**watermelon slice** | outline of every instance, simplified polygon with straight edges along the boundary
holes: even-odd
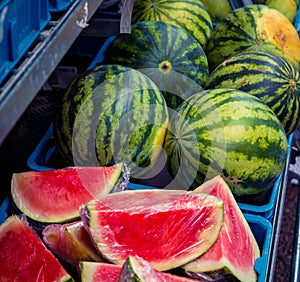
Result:
[[[27,223],[25,220],[21,220],[18,216],[12,214],[0,227],[0,281],[41,281],[45,282],[62,281],[73,281],[71,277],[54,256],[45,246],[42,241],[31,227]]]
[[[216,241],[223,222],[223,202],[219,198],[201,193],[188,192],[183,190],[162,190],[146,189],[144,190],[128,190],[110,194],[92,201],[81,207],[80,212],[83,223],[100,252],[107,260],[116,264],[123,264],[129,255],[138,256],[146,260],[156,269],[162,271],[178,267],[194,259],[206,251]]]
[[[122,266],[103,262],[93,262],[83,261],[79,263],[80,274],[81,278],[81,282],[118,282],[118,278],[121,271]]]
[[[86,167],[71,167],[46,171],[30,171],[19,173],[14,173],[12,177],[11,191],[14,202],[20,211],[32,219],[42,222],[53,223],[57,223],[69,221],[79,218],[79,207],[84,204],[93,199],[109,193],[114,187],[118,181],[122,173],[122,164],[117,164],[112,166]]]
[[[158,282],[192,282],[196,280],[188,278],[183,277],[159,271],[154,268],[146,261],[139,257],[135,256],[129,256],[123,265],[120,273],[118,282],[133,282],[137,281],[144,282],[149,282],[153,281]]]
[[[50,250],[51,250],[60,258],[64,261],[74,266],[81,261],[101,261],[103,260],[94,245],[89,235],[85,229],[81,220],[76,222],[61,224],[51,224],[45,227],[42,232],[43,240]]]
[[[219,197],[224,201],[224,222],[221,231],[217,240],[211,248],[197,259],[183,266],[184,269],[191,272],[209,272],[222,269],[232,274],[241,281],[257,281],[257,275],[254,268],[256,259],[260,256],[260,250],[255,238],[245,218],[237,204],[235,199],[230,189],[221,176],[217,176],[206,182],[193,191],[205,193]]]

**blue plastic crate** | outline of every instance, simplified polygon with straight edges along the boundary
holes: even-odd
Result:
[[[0,207],[0,224],[1,224],[10,216],[12,212],[11,209],[11,201],[9,197],[7,196],[2,203]]]
[[[48,8],[50,12],[61,12],[67,10],[74,1],[75,0],[49,0],[48,2],[49,6]]]
[[[254,214],[262,216],[270,221],[272,220],[275,208],[276,201],[280,190],[282,179],[282,174],[281,174],[275,183],[270,194],[268,195],[268,199],[263,204],[259,205],[253,205],[245,203],[239,202],[238,204],[241,210],[245,213],[250,214]]]
[[[271,277],[268,277],[268,273],[267,269],[268,269],[270,263],[270,259],[273,253],[273,251],[271,248],[273,228],[272,224],[266,219],[260,216],[249,214],[244,214],[245,217],[249,225],[258,244],[261,252],[261,257],[257,259],[255,265],[255,269],[258,275],[258,282],[262,282],[271,281]]]
[[[30,0],[26,1],[20,0],[6,0],[4,1],[0,1],[0,83],[1,83],[18,62],[35,40],[50,20],[50,15],[48,11],[48,0]]]
[[[35,149],[29,157],[27,161],[27,165],[30,170],[37,171],[44,171],[54,169],[49,166],[46,165],[49,164],[49,160],[52,156],[55,150],[55,145],[54,140],[52,136],[53,130],[53,124],[50,125],[50,126],[43,137],[40,141]]]
[[[105,51],[107,50],[111,43],[115,38],[115,36],[109,36],[104,42],[100,49],[97,53],[93,60],[89,66],[88,69],[90,69],[94,67],[98,64],[104,61],[105,57]]]

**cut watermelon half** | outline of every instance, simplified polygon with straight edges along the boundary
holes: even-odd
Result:
[[[204,183],[193,192],[207,193],[207,194],[216,196],[222,199],[224,203],[224,222],[218,238],[211,248],[197,259],[183,266],[184,269],[191,272],[209,272],[217,270],[225,270],[225,272],[233,274],[237,278],[242,281],[257,281],[257,274],[255,271],[255,265],[256,259],[260,257],[260,250],[255,238],[231,191],[227,184],[221,176],[217,176],[212,179]]]
[[[0,250],[1,254],[0,259],[0,281],[41,281],[46,282],[61,281],[74,281],[62,266],[50,251],[47,249],[33,229],[29,226],[25,220],[21,220],[18,216],[12,214],[0,227]]]
[[[116,264],[123,264],[128,256],[138,256],[149,262],[156,269],[162,271],[178,267],[194,259],[207,250],[216,241],[223,222],[223,202],[219,198],[205,194],[176,190],[129,190],[107,195],[92,201],[81,207],[80,212],[83,223],[100,252],[107,260]]]
[[[19,173],[14,173],[12,177],[11,188],[11,192],[13,200],[19,210],[32,219],[40,222],[53,223],[66,222],[79,218],[79,207],[91,200],[110,193],[118,181],[122,173],[122,164],[116,164],[112,166],[86,167],[71,167],[46,171],[30,171]]]

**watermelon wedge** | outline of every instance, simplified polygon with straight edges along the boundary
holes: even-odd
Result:
[[[29,226],[25,220],[21,220],[18,216],[12,214],[0,227],[0,281],[41,281],[46,282],[61,281],[74,281],[50,251],[47,249],[33,229]]]
[[[44,243],[63,261],[75,266],[81,261],[102,261],[102,258],[96,249],[89,235],[85,229],[81,220],[76,222],[61,224],[52,224],[48,225],[43,229],[42,234]]]
[[[79,207],[91,200],[111,192],[111,191],[117,183],[122,173],[122,164],[116,164],[112,166],[86,167],[71,167],[46,171],[29,171],[18,173],[14,173],[12,177],[11,188],[11,192],[13,200],[19,210],[32,219],[42,222],[51,223],[57,223],[70,221],[79,218]]]
[[[198,192],[205,193],[219,197],[224,201],[224,222],[220,233],[217,240],[209,250],[199,257],[191,262],[183,266],[184,269],[191,272],[209,272],[222,269],[232,274],[241,281],[257,281],[257,274],[254,268],[256,259],[260,256],[260,250],[254,236],[231,191],[227,184],[221,176],[217,176],[212,179],[204,183],[193,191]]]
[[[149,282],[153,281],[158,282],[195,282],[195,280],[159,271],[154,268],[146,261],[139,257],[129,256],[123,265],[120,273],[118,282],[137,282],[135,281],[144,282]]]
[[[79,268],[81,280],[81,282],[118,282],[118,278],[121,271],[122,266],[104,262],[93,262],[83,261],[79,263]]]
[[[178,267],[194,259],[206,251],[217,240],[223,221],[223,202],[219,198],[201,193],[188,192],[183,190],[162,190],[146,189],[144,190],[128,190],[107,195],[83,205],[80,209],[80,214],[85,227],[102,255],[109,261],[119,265],[124,263],[128,256],[138,256],[149,262],[156,269],[162,271]]]

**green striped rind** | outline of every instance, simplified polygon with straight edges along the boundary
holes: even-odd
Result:
[[[287,134],[291,134],[297,126],[300,120],[300,75],[294,66],[281,57],[264,52],[258,52],[252,51],[238,54],[230,58],[216,68],[210,75],[205,85],[205,89],[220,88],[225,88],[238,89],[256,96],[269,106],[277,116],[281,122]]]
[[[183,1],[171,0],[135,0],[132,15],[132,24],[141,21],[161,21],[166,22],[185,29],[198,40],[204,49],[213,29],[212,21],[210,16],[206,9],[200,0],[187,0]]]
[[[116,65],[102,65],[88,71],[72,83],[63,98],[62,107],[57,113],[54,124],[54,135],[60,155],[73,165],[108,165],[122,161],[129,166],[131,176],[136,177],[143,175],[157,160],[165,135],[165,128],[168,121],[168,110],[162,94],[155,85],[148,77],[137,71],[127,67]]]
[[[59,154],[63,156],[64,160],[70,165],[74,164],[73,160],[72,147],[72,140],[73,128],[75,120],[77,114],[80,109],[83,102],[87,96],[91,95],[96,87],[104,82],[106,76],[108,79],[110,75],[117,75],[128,70],[124,67],[118,66],[112,66],[104,69],[97,67],[88,71],[74,79],[68,88],[62,99],[61,108],[57,112],[54,121],[54,127],[53,132]],[[91,109],[94,107],[91,105]]]
[[[145,21],[136,23],[132,26],[130,34],[121,34],[117,36],[108,48],[105,55],[105,62],[110,63],[125,65],[139,70],[151,78],[163,92],[169,107],[176,108],[185,98],[198,91],[206,81],[208,76],[208,64],[206,56],[199,42],[184,30],[173,25],[157,21]]]
[[[167,167],[175,182],[178,182],[181,188],[195,188],[205,181],[221,173],[235,195],[246,195],[257,194],[271,188],[282,171],[285,163],[288,145],[286,135],[282,126],[276,115],[259,99],[254,96],[238,90],[222,89],[215,89],[198,92],[185,101],[178,109],[178,114],[172,116],[164,145],[167,157]]]
[[[264,50],[274,54],[282,55],[282,52],[279,48],[267,41],[262,42],[263,35],[259,35],[257,31],[257,19],[263,16],[264,10],[270,9],[264,5],[249,5],[235,10],[223,18],[218,24],[213,31],[207,45],[206,52],[208,58],[209,66],[212,71],[215,68],[225,60],[234,55],[246,51],[262,51]]]
[[[120,281],[137,282],[142,282],[142,278],[139,276],[139,272],[143,271],[144,270],[145,272],[145,266],[141,263],[139,259],[133,256],[128,256],[128,257],[123,264],[119,275],[119,279]],[[148,276],[150,275],[153,270],[151,266],[149,264],[148,272]]]
[[[223,0],[219,1],[211,0],[201,0],[201,1],[210,15],[211,19],[214,23],[218,23],[224,16],[233,11],[229,0]]]

